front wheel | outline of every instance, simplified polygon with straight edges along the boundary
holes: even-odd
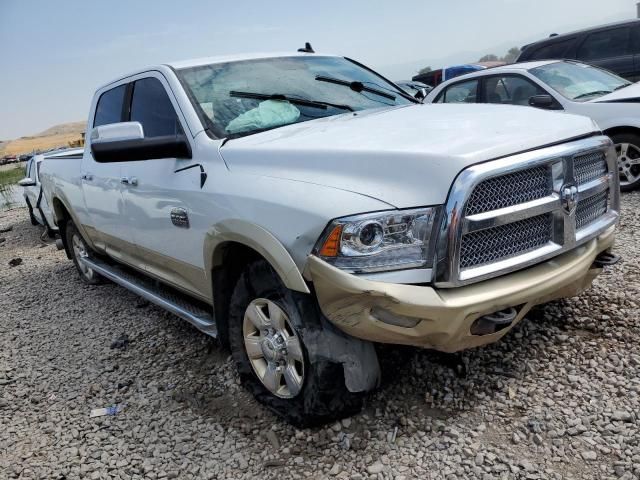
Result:
[[[309,355],[309,350],[323,333],[323,327],[316,307],[311,296],[288,290],[267,262],[261,260],[248,265],[238,281],[232,295],[229,313],[229,338],[232,354],[244,386],[263,404],[289,422],[299,427],[306,427],[321,424],[356,413],[361,409],[364,393],[351,393],[346,387],[342,365],[325,358],[315,358]]]
[[[73,222],[69,220],[66,225],[66,240],[72,259],[81,278],[84,282],[90,285],[95,285],[104,283],[104,278],[98,274],[84,263],[81,259],[90,257],[91,250],[81,235]]]
[[[622,133],[611,136],[616,149],[618,165],[618,172],[620,179],[620,190],[625,192],[637,189],[640,185],[640,135],[629,133]]]

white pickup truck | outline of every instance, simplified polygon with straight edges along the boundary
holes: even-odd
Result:
[[[504,335],[536,304],[580,293],[615,256],[610,253],[619,212],[619,190],[615,151],[591,119],[521,107],[478,105],[423,105],[374,71],[348,58],[304,52],[195,60],[141,69],[102,86],[96,92],[91,105],[83,160],[44,162],[40,175],[67,253],[87,284],[109,279],[162,306],[230,346],[243,383],[264,404],[296,425],[312,425],[353,413],[360,408],[365,393],[377,387],[380,375],[374,342],[404,344],[450,352],[494,342]]]

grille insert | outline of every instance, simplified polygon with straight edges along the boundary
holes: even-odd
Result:
[[[467,203],[465,214],[468,216],[499,209],[535,200],[550,195],[552,191],[551,172],[547,166],[541,166],[515,172],[485,180],[476,186]]]
[[[598,151],[575,157],[574,160],[574,177],[577,184],[581,185],[602,177],[608,173],[608,170],[604,153]]]
[[[576,221],[576,229],[579,230],[587,226],[597,220],[606,213],[608,205],[608,197],[609,193],[608,190],[580,201],[577,206],[575,215]]]
[[[460,268],[463,269],[495,262],[531,251],[541,247],[548,243],[552,237],[552,214],[544,214],[508,224],[470,233],[462,237],[460,257]]]

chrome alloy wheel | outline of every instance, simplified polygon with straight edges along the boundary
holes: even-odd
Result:
[[[92,269],[87,266],[82,260],[89,257],[86,247],[83,241],[80,237],[78,233],[74,233],[72,237],[72,247],[75,255],[78,260],[78,266],[82,273],[84,275],[88,278],[92,278],[94,273]]]
[[[262,298],[252,300],[245,312],[243,322],[243,336],[245,349],[249,360],[256,375],[269,391],[280,398],[294,398],[301,390],[304,379],[304,357],[300,340],[297,334],[293,328],[287,315],[275,302]]]
[[[640,179],[640,148],[634,144],[628,143],[620,143],[615,145],[617,155],[620,180],[620,184],[624,186],[634,183]]]

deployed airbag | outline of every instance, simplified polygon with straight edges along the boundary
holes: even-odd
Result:
[[[295,106],[288,102],[277,100],[264,100],[257,107],[247,111],[230,121],[226,128],[227,132],[232,133],[240,133],[246,131],[275,127],[296,122],[300,115],[300,111]]]

